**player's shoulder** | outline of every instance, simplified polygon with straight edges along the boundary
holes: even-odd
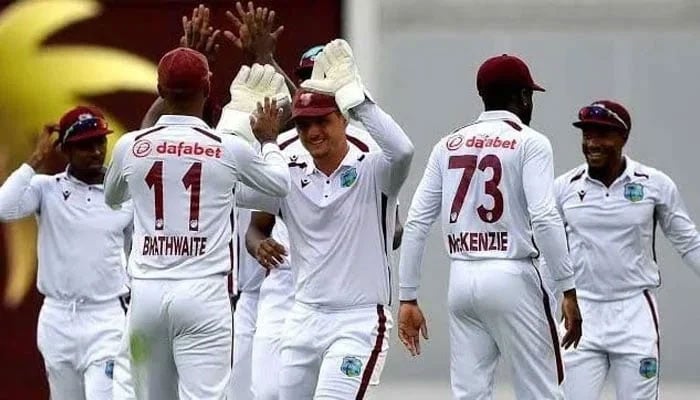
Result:
[[[583,178],[586,172],[587,167],[588,166],[584,163],[577,166],[558,176],[555,180],[555,186],[565,186],[573,184]]]
[[[648,182],[662,187],[675,186],[675,183],[669,175],[658,169],[641,163],[626,156],[626,161],[630,163],[629,168],[632,179],[643,181],[648,181]]]

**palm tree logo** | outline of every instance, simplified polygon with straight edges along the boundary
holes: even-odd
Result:
[[[0,115],[0,148],[8,152],[9,166],[17,166],[30,152],[37,134],[45,122],[57,120],[63,112],[79,103],[86,103],[84,96],[98,95],[124,90],[154,92],[156,79],[156,67],[151,62],[120,50],[84,45],[60,45],[42,46],[43,42],[54,33],[76,22],[99,15],[101,8],[98,2],[91,0],[23,0],[11,4],[0,15]],[[8,224],[6,234],[8,277],[5,289],[4,304],[10,307],[18,306],[30,289],[36,273],[36,227],[33,219]],[[108,113],[107,117],[114,131],[120,133],[125,130]],[[110,145],[119,135],[112,135]]]

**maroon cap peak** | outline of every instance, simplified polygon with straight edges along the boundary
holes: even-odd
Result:
[[[509,87],[526,89],[530,89],[534,91],[544,91],[546,90],[534,82],[529,69],[525,62],[518,57],[506,54],[489,58],[480,67],[477,74],[477,87],[479,94],[483,95],[485,91],[493,87]]]

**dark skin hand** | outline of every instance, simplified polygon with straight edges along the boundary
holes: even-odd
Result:
[[[412,356],[417,356],[421,354],[420,338],[421,336],[428,341],[428,335],[427,322],[418,304],[417,300],[401,301],[399,311],[398,335],[400,340]]]
[[[292,97],[296,90],[295,84],[278,64],[275,59],[276,46],[279,38],[284,30],[284,26],[275,27],[276,11],[260,7],[256,8],[252,2],[248,2],[248,11],[244,10],[243,5],[237,1],[236,6],[237,15],[230,11],[225,14],[235,28],[234,31],[225,31],[224,36],[238,48],[243,51],[248,63],[270,64],[274,67],[276,72],[284,77],[286,85]],[[291,107],[285,107],[284,121],[288,121],[282,130],[294,129],[294,125],[289,119],[291,111]]]
[[[269,269],[275,268],[284,262],[284,258],[287,254],[286,249],[280,244],[270,237],[275,223],[276,217],[268,213],[255,211],[251,216],[251,221],[246,236],[246,247],[248,251],[264,268]]]
[[[260,143],[272,142],[276,143],[277,137],[280,131],[280,127],[281,111],[277,105],[276,99],[270,99],[269,97],[265,97],[264,104],[257,102],[257,110],[250,116],[250,120],[253,133]]]
[[[214,29],[210,24],[210,10],[201,4],[193,10],[191,18],[184,16],[182,18],[183,34],[179,41],[180,46],[190,48],[196,50],[205,55],[210,65],[214,62],[218,53],[220,45],[215,43],[221,32],[219,29]],[[158,97],[151,106],[144,117],[141,124],[141,130],[153,126],[161,115],[165,113],[164,102],[162,98]]]
[[[564,292],[564,299],[562,305],[563,320],[564,318],[566,332],[562,340],[562,347],[566,349],[570,348],[572,345],[575,349],[580,341],[582,334],[582,319],[578,305],[575,289],[571,289]]]
[[[45,124],[42,134],[39,137],[38,141],[34,150],[26,162],[29,165],[38,173],[44,173],[47,161],[52,157],[56,157],[58,152],[56,143],[57,135],[53,135],[58,132],[59,128],[57,124]]]

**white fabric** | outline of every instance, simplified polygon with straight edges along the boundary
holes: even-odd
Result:
[[[245,236],[249,226],[252,211],[248,209],[241,208],[237,209],[238,217],[236,221],[237,225],[237,236],[238,256],[236,280],[237,284],[238,293],[255,293],[256,298],[262,283],[265,278],[265,270],[257,261],[253,256],[248,253],[245,246]]]
[[[134,249],[131,253],[130,264],[132,276],[141,279],[191,279],[230,272],[233,252],[231,218],[235,207],[233,191],[238,181],[271,196],[285,196],[289,188],[289,173],[284,159],[277,146],[271,142],[262,147],[262,155],[256,153],[248,143],[233,135],[216,135],[197,117],[166,115],[161,117],[153,128],[129,133],[121,137],[115,146],[113,158],[105,179],[105,197],[108,204],[116,207],[129,198],[134,198]],[[163,203],[160,211],[158,205],[159,197]]]
[[[297,158],[291,166],[292,189],[287,197],[279,199],[259,195],[249,190],[242,190],[237,193],[240,204],[276,215],[280,212],[289,231],[292,266],[297,273],[295,301],[334,308],[343,308],[375,304],[388,304],[390,300],[390,263],[388,254],[393,236],[396,196],[407,174],[413,152],[412,144],[400,127],[386,114],[370,101],[352,109],[356,117],[366,128],[383,150],[379,153],[362,153],[352,146],[336,171],[327,176],[316,169],[312,160]]]
[[[566,398],[570,400],[599,400],[606,377],[610,378],[616,389],[616,400],[653,400],[658,398],[659,376],[659,335],[657,323],[658,317],[655,297],[651,292],[646,291],[630,298],[612,301],[595,301],[579,298],[579,305],[583,318],[583,336],[577,349],[572,348],[564,352],[564,360],[566,368],[566,378],[564,384]]]
[[[231,378],[230,387],[228,398],[239,400],[253,400],[252,384],[251,380],[252,368],[252,359],[253,339],[256,329],[256,322],[258,311],[258,292],[250,292],[242,291],[238,300],[236,306],[233,316],[234,320],[233,353]]]
[[[338,311],[331,311],[307,306],[297,302],[290,313],[284,326],[283,341],[281,354],[282,360],[279,400],[320,399],[336,400],[363,399],[378,363],[377,359],[388,351],[390,333],[393,325],[390,310],[381,306],[377,306]]]
[[[529,260],[488,260],[452,261],[448,295],[451,360],[451,380],[453,400],[491,399],[493,394],[495,368],[501,356],[510,369],[516,399],[559,400],[564,398],[560,384],[563,374],[557,332],[551,311],[553,304],[547,291],[541,283],[537,270]]]
[[[660,284],[660,271],[655,259],[655,230],[657,224],[686,263],[700,274],[700,235],[689,216],[675,183],[662,172],[626,157],[626,168],[623,174],[613,182],[609,188],[589,177],[585,165],[577,167],[557,178],[555,188],[557,202],[566,225],[570,249],[574,265],[577,293],[578,298],[603,301],[618,300],[636,296],[646,289],[657,288]]]
[[[101,302],[115,299],[126,292],[125,249],[128,245],[133,217],[131,203],[126,203],[120,211],[112,210],[104,204],[104,193],[102,185],[89,185],[64,172],[52,176],[36,174],[29,165],[24,164],[10,175],[0,189],[0,220],[5,221],[23,218],[35,214],[38,222],[38,261],[37,286],[40,292],[47,297],[69,301]]]
[[[138,399],[161,400],[224,400],[229,386],[232,355],[232,316],[226,278],[222,275],[198,279],[173,280],[133,279],[131,304],[129,318],[130,351],[133,381]]]
[[[112,377],[115,358],[117,354],[125,322],[125,312],[117,298],[101,303],[65,302],[46,297],[39,314],[37,333],[37,344],[44,360],[51,397],[55,400],[112,400]]]
[[[131,375],[130,344],[129,335],[126,333],[122,335],[119,347],[118,352],[115,358],[114,366],[113,385],[113,400],[136,400],[136,398],[133,381]],[[124,333],[129,331],[128,325],[129,323],[129,311],[127,311],[127,316],[125,322]]]
[[[573,272],[566,245],[565,231],[556,206],[553,190],[553,157],[550,143],[546,137],[524,125],[514,114],[506,111],[489,111],[481,114],[477,121],[446,136],[435,145],[420,183],[415,192],[404,229],[400,262],[400,300],[412,300],[417,298],[424,250],[431,225],[440,216],[445,247],[452,261],[498,259],[528,259],[537,257],[540,248],[549,261],[550,272],[559,290],[566,290],[573,287]]]

